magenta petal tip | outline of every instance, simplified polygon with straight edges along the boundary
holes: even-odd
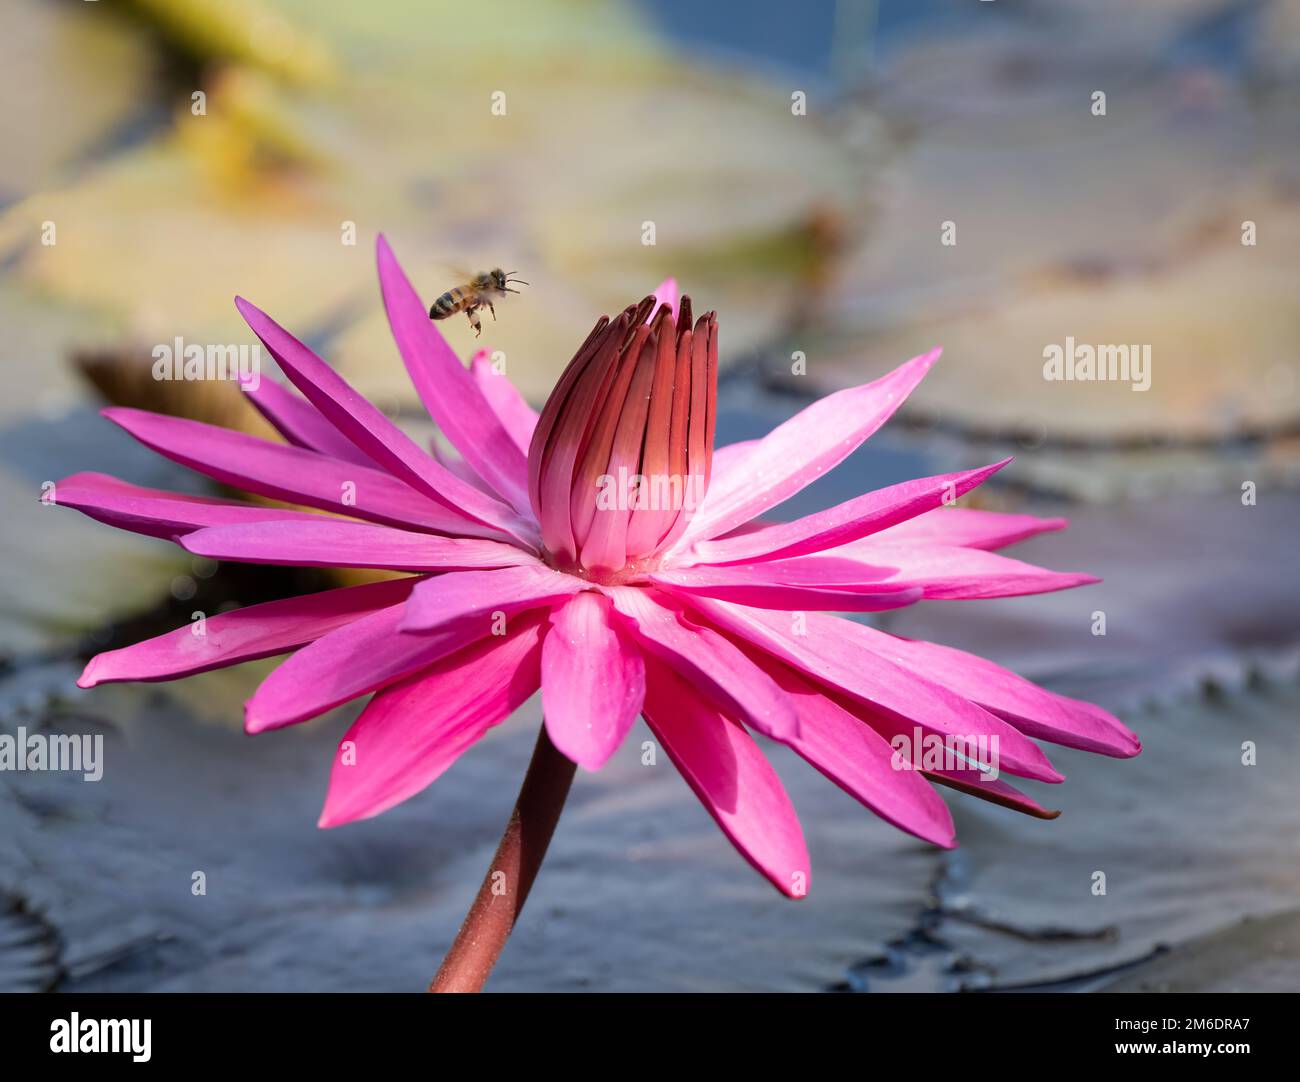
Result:
[[[270,726],[265,719],[259,718],[252,708],[252,699],[245,703],[244,731],[248,735],[256,735],[267,730]]]
[[[384,272],[384,268],[395,268],[400,271],[394,251],[384,235],[381,233],[376,236],[375,248],[376,260],[381,270],[381,276]]]
[[[943,346],[936,346],[927,352],[919,355],[906,365],[902,366],[904,368],[914,365],[923,368],[927,370],[931,367],[942,357]]]
[[[205,543],[206,539],[195,536],[206,531],[201,529],[188,534],[180,534],[175,539],[175,543],[186,551],[194,555],[207,557],[211,554],[206,550]]]
[[[257,306],[245,298],[237,295],[234,302],[237,310],[251,330],[261,338],[262,333],[268,326],[274,328],[275,324],[268,315]]]
[[[99,666],[100,655],[95,655],[86,665],[81,674],[77,679],[76,684],[79,688],[88,689],[97,685],[99,681],[96,671]]]

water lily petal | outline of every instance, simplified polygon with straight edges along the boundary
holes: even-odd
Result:
[[[336,589],[258,604],[206,617],[202,625],[190,624],[136,644],[96,655],[87,665],[77,683],[83,689],[110,682],[169,680],[278,654],[298,648],[360,618],[404,601],[418,579],[404,578]]]
[[[784,665],[771,664],[767,670],[793,703],[800,719],[799,734],[784,742],[843,789],[888,822],[927,841],[946,848],[955,846],[955,828],[947,805],[916,770],[896,767],[890,742],[826,695],[823,689],[802,678]]]
[[[517,623],[506,637],[487,637],[377,693],[345,734],[333,764],[328,792],[318,826],[331,827],[377,815],[427,788],[492,727],[502,722],[538,689],[543,615],[536,614]]]
[[[642,710],[645,694],[645,668],[640,649],[614,621],[610,599],[596,592],[583,590],[552,610],[542,652],[542,700],[546,729],[558,750],[590,771],[600,769],[618,747]]]
[[[527,402],[505,373],[496,370],[487,350],[475,354],[471,361],[471,373],[479,390],[488,406],[496,416],[511,439],[526,458],[539,415]]]
[[[313,451],[279,444],[197,421],[128,408],[110,407],[100,412],[140,442],[173,461],[230,486],[269,497],[378,522],[445,533],[500,537],[501,533],[471,521],[437,503],[380,469],[344,462]]]
[[[325,454],[344,461],[373,468],[373,461],[341,433],[306,399],[296,396],[280,383],[263,376],[255,380],[250,377],[241,379],[240,386],[246,397],[289,443]]]
[[[247,323],[276,359],[284,373],[327,419],[373,460],[422,493],[458,513],[502,531],[531,546],[536,532],[514,510],[450,473],[419,448],[417,444],[314,353],[254,305],[239,297],[235,304]]]
[[[488,626],[494,622],[499,626],[504,619],[515,612],[545,605],[565,598],[588,586],[583,580],[559,572],[535,561],[496,570],[470,571],[427,579],[421,586],[427,588],[414,591],[401,626],[402,631],[417,633],[414,637],[443,629],[447,624],[471,620],[482,623],[484,634],[490,630],[499,635],[504,631]]]
[[[795,899],[806,895],[810,885],[810,862],[798,817],[774,769],[742,726],[727,717],[700,696],[667,665],[648,657],[645,719],[690,787],[741,855],[784,894]]]
[[[1132,757],[1142,749],[1139,739],[1117,718],[1096,705],[1050,692],[982,657],[939,644],[900,638],[869,627],[855,633],[859,644],[909,670],[935,680],[989,710],[1033,738],[1115,757]]]
[[[245,728],[250,734],[305,721],[344,703],[395,682],[488,635],[490,628],[482,621],[456,621],[430,635],[403,635],[398,632],[405,604],[397,604],[358,619],[313,641],[283,662],[262,683],[245,705]]]
[[[923,589],[902,583],[884,582],[828,585],[824,586],[783,582],[766,571],[768,565],[760,563],[748,566],[700,566],[661,570],[650,575],[651,581],[674,593],[711,597],[766,609],[850,612],[874,612],[891,610],[911,605],[923,597]]]
[[[647,394],[643,439],[632,438],[641,462],[631,464],[631,472],[647,479],[650,489],[649,507],[644,507],[626,518],[626,553],[642,553],[654,551],[677,526],[679,518],[688,510],[684,505],[689,494],[683,486],[688,479],[676,472],[685,467],[680,448],[671,447],[675,416],[681,404],[676,393],[678,380],[677,362],[678,346],[670,334],[659,336],[650,389]],[[667,486],[669,499],[661,500],[653,489],[662,484]],[[699,472],[696,476],[702,494],[705,477]],[[679,414],[675,423],[684,428],[685,418]],[[672,492],[675,477],[680,491]]]
[[[170,540],[188,532],[208,526],[313,517],[311,513],[177,493],[136,486],[106,474],[82,472],[57,481],[53,490],[54,504],[76,509],[94,519],[129,531]]]
[[[941,351],[937,349],[909,361],[887,375],[871,383],[838,392],[816,401],[763,437],[723,478],[716,478],[678,544],[679,548],[690,542],[720,536],[786,500],[838,464],[889,419],[937,359]]]
[[[487,495],[493,495],[489,487],[456,451],[435,438],[429,444],[431,454],[438,463],[450,472]]]
[[[530,492],[531,504],[547,551],[568,563],[576,562],[578,548],[570,515],[571,489],[587,422],[600,408],[608,391],[607,379],[613,371],[623,339],[631,324],[631,316],[626,311],[612,321],[602,317],[557,382],[539,418],[529,449]],[[568,402],[570,409],[560,409]]]
[[[1035,818],[1050,820],[1056,819],[1060,814],[1059,810],[1047,809],[1024,793],[1001,779],[990,779],[974,770],[953,771],[939,770],[922,772],[930,779],[964,794],[1017,811]]]
[[[973,599],[1017,596],[1055,591],[1100,582],[1097,577],[1082,573],[1056,572],[981,549],[887,541],[870,537],[827,551],[823,555],[859,559],[872,566],[887,565],[897,567],[897,573],[891,581],[921,588],[926,599]]]
[[[263,564],[369,568],[418,571],[449,571],[502,567],[526,563],[542,566],[533,556],[514,546],[490,540],[443,537],[346,520],[304,515],[300,518],[204,528],[185,535],[179,542],[187,551],[214,559]]]
[[[627,618],[627,626],[646,650],[692,681],[707,696],[730,715],[774,739],[784,739],[798,733],[798,717],[785,695],[770,677],[727,638],[711,628],[696,624],[665,595],[653,596],[645,589],[618,587],[608,589],[617,611]]]
[[[647,316],[647,320],[652,318],[659,306],[668,305],[675,320],[679,309],[680,294],[677,280],[673,277],[668,277],[653,292],[656,302],[656,308]]]
[[[648,336],[638,335],[625,351],[636,363],[625,363],[616,374],[615,381],[590,430],[589,438],[575,470],[570,495],[570,514],[576,535],[583,539],[579,560],[587,570],[620,570],[624,565],[628,554],[627,535],[631,511],[616,500],[613,507],[603,507],[598,495],[602,480],[636,475],[646,438],[646,420],[656,379],[657,358],[663,353]],[[671,329],[658,337],[666,343],[671,342]],[[668,352],[671,370],[672,350]]]
[[[868,493],[825,510],[791,522],[775,524],[748,534],[698,542],[689,555],[701,563],[718,564],[793,557],[836,547],[880,531],[958,498],[977,486],[1012,460],[1008,458],[983,468],[913,480]]]
[[[881,541],[905,541],[992,550],[1011,545],[1042,533],[1066,528],[1068,520],[1064,518],[1044,518],[1022,514],[1012,514],[968,508],[942,508],[890,526],[876,538]]]
[[[711,477],[710,486],[725,492],[736,484],[736,478],[731,475],[738,469],[743,469],[748,456],[759,443],[760,439],[752,439],[715,447],[711,465]]]
[[[814,613],[780,614],[706,598],[693,598],[691,602],[710,622],[756,646],[829,687],[873,709],[861,717],[888,738],[900,734],[911,736],[913,729],[966,739],[997,735],[1003,771],[1054,783],[1063,780],[1040,748],[1011,725],[938,682],[903,667],[863,647],[860,634],[864,626],[850,620]]]
[[[415,387],[430,416],[471,467],[518,512],[529,513],[527,456],[509,435],[495,412],[490,409],[473,377],[445,341],[382,234],[377,239],[377,261],[382,295],[394,339]]]

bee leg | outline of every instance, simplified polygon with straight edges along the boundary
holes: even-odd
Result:
[[[494,306],[490,301],[485,303],[487,307],[488,307],[492,314],[493,320],[496,321],[495,310]]]
[[[471,308],[466,310],[467,317],[471,325],[475,331],[476,337],[481,336],[481,320],[475,308]]]

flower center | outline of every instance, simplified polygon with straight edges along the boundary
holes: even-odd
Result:
[[[648,576],[660,568],[662,562],[658,556],[645,557],[627,562],[619,570],[591,569],[585,568],[579,563],[562,564],[548,551],[543,551],[542,558],[550,567],[601,586],[622,586],[641,585],[648,582]]]
[[[690,298],[683,298],[678,312],[649,296],[612,320],[602,317],[559,380],[539,419],[529,451],[530,496],[541,530],[549,564],[603,584],[634,582],[658,565],[656,557],[679,538],[708,488],[716,411],[717,362],[717,323],[712,312],[692,323]]]

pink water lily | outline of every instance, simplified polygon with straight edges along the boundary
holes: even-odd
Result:
[[[1139,752],[1138,738],[1104,709],[1049,692],[981,658],[944,646],[902,639],[831,613],[884,611],[927,599],[989,598],[1056,590],[1097,581],[1088,575],[1047,571],[992,551],[1066,523],[1061,520],[946,507],[1007,463],[896,484],[793,521],[756,521],[844,460],[890,417],[938,358],[938,351],[914,358],[878,380],[821,398],[762,438],[715,449],[718,325],[712,312],[696,318],[671,281],[640,303],[595,324],[539,416],[481,352],[466,368],[427,317],[426,308],[381,236],[377,252],[382,296],[398,348],[422,402],[456,454],[429,454],[303,344],[247,300],[236,305],[302,397],[268,378],[244,386],[248,397],[284,437],[284,444],[168,416],[115,407],[103,413],[148,447],[223,484],[313,510],[299,510],[143,489],[101,474],[81,473],[56,483],[56,500],[112,525],[175,541],[190,552],[221,561],[389,569],[409,576],[260,604],[209,617],[201,637],[188,627],[91,659],[79,684],[168,679],[288,652],[246,705],[246,729],[254,733],[302,722],[364,695],[373,695],[343,739],[354,754],[336,757],[320,825],[330,827],[376,815],[423,790],[540,687],[546,737],[568,760],[595,771],[614,754],[639,715],[737,850],[784,894],[800,897],[810,884],[809,857],[793,807],[753,732],[786,745],[881,817],[936,846],[954,845],[953,821],[932,780],[1040,817],[1052,814],[1004,780],[987,778],[976,761],[916,770],[890,742],[917,734],[993,741],[1001,774],[1061,782],[1038,740],[1125,758]]]

